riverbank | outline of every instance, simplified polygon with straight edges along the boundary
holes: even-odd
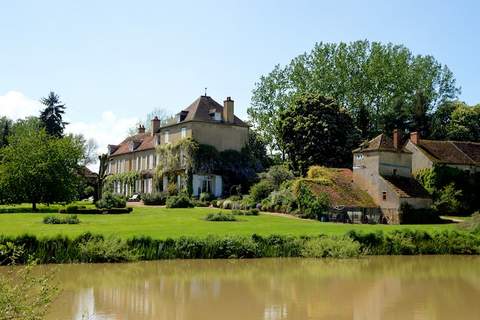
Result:
[[[289,236],[277,235],[263,236],[255,234],[251,236],[210,236],[202,238],[186,237],[163,239],[153,239],[149,237],[136,237],[126,240],[87,233],[73,239],[65,236],[39,238],[29,235],[14,237],[0,236],[0,245],[9,243],[20,250],[4,250],[0,255],[0,261],[5,260],[14,255],[17,263],[24,263],[33,258],[39,263],[75,263],[120,262],[143,260],[178,259],[204,259],[286,257],[323,258],[348,258],[369,255],[384,255],[451,254],[473,255],[480,254],[480,236],[469,232],[447,231],[428,233],[424,231],[414,231],[405,229],[389,232],[361,233],[353,231],[343,236],[318,235],[314,236]]]

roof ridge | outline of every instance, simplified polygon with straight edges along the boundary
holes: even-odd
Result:
[[[476,162],[467,154],[457,146],[454,142],[450,141],[448,142],[451,144],[459,151],[470,160],[473,164],[476,164]]]

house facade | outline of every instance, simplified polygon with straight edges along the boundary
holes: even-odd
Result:
[[[185,139],[190,138],[201,144],[205,144],[215,147],[218,151],[231,150],[239,151],[247,144],[249,127],[234,114],[234,101],[228,96],[223,106],[218,103],[210,97],[205,95],[198,98],[189,106],[178,113],[174,117],[163,123],[157,118],[151,119],[151,132],[145,132],[145,128],[140,126],[136,135],[127,138],[118,145],[109,145],[109,166],[108,171],[110,175],[124,176],[123,182],[121,178],[113,183],[114,192],[126,195],[166,190],[169,183],[175,183],[179,189],[186,185],[185,177],[178,175],[172,181],[163,175],[161,183],[155,183],[154,178],[157,166],[162,160],[156,151],[157,147],[177,143]],[[202,172],[193,172],[191,179],[193,196],[197,196],[202,192],[208,192],[218,197],[223,194],[223,180],[221,176]],[[124,181],[130,174],[135,182],[125,183]]]
[[[405,149],[412,153],[412,172],[414,173],[422,169],[430,169],[435,165],[443,165],[474,173],[480,172],[480,143],[464,141],[442,141],[422,139],[418,133],[414,132],[410,134],[410,138],[406,144]]]
[[[390,223],[400,223],[400,208],[403,203],[407,203],[414,208],[429,208],[433,202],[424,188],[412,177],[412,152],[405,148],[405,142],[402,138],[398,130],[395,130],[392,139],[385,134],[381,134],[373,139],[364,143],[358,148],[353,151],[353,179],[356,184],[369,193],[375,202],[381,209],[384,215]]]

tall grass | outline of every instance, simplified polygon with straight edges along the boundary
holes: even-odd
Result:
[[[24,252],[16,261],[24,264],[30,256],[42,263],[105,262],[117,262],[141,260],[174,259],[258,258],[267,257],[275,257],[348,258],[363,255],[401,255],[424,254],[480,254],[480,236],[472,233],[453,231],[447,231],[431,234],[421,231],[400,230],[389,233],[366,233],[350,232],[343,237],[331,236],[298,237],[273,235],[267,236],[254,235],[250,236],[209,236],[204,238],[184,237],[173,239],[153,239],[149,237],[135,237],[127,240],[86,233],[74,239],[62,236],[47,238],[38,238],[27,235],[16,237],[0,237],[0,245],[9,242],[22,247]],[[0,261],[8,261],[9,251],[0,252]]]

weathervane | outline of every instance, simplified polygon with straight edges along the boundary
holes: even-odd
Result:
[[[207,87],[205,87],[205,96],[207,96]]]

